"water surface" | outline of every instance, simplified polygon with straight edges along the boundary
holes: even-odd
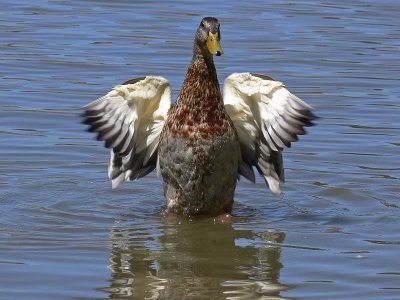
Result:
[[[32,2],[3,0],[0,4],[0,250],[0,299],[298,299],[400,299],[400,238],[399,227],[400,189],[399,60],[400,38],[399,4],[395,1],[250,1],[202,1],[200,5],[177,1],[76,1],[40,0]],[[193,36],[201,17],[211,14],[219,18],[222,24],[222,45],[226,54],[216,59],[220,83],[229,73],[249,71],[268,74],[285,83],[288,89],[311,104],[321,118],[299,142],[285,152],[286,180],[283,196],[272,196],[259,177],[256,185],[242,180],[238,185],[232,224],[219,224],[210,219],[193,220],[168,217],[161,215],[164,203],[161,181],[153,173],[138,182],[128,183],[113,191],[107,177],[108,152],[79,122],[80,107],[105,93],[114,85],[142,75],[159,75],[167,77],[177,95],[190,59]]]

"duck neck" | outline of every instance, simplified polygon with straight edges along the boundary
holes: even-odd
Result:
[[[211,55],[207,56],[195,51],[193,55],[192,61],[188,68],[186,76],[177,98],[176,104],[172,113],[172,118],[174,126],[178,133],[184,135],[187,130],[196,131],[194,126],[202,124],[211,124],[221,126],[223,122],[226,118],[223,101],[219,85],[215,66]]]
[[[192,60],[188,68],[185,79],[182,86],[176,102],[177,105],[182,105],[192,107],[196,110],[200,109],[201,106],[205,105],[209,107],[214,107],[215,105],[219,105],[223,103],[216,71],[212,54],[208,52],[205,48],[198,44],[195,39]]]
[[[191,63],[188,72],[192,66],[195,66],[200,70],[206,74],[206,78],[211,79],[219,86],[218,82],[216,69],[215,66],[213,59],[213,55],[207,51],[204,47],[199,46],[195,40],[194,44],[193,55]]]
[[[195,57],[192,61],[188,68],[186,76],[180,92],[177,99],[177,104],[184,103],[197,109],[204,104],[213,105],[220,102],[222,103],[222,97],[217,76],[216,69],[212,59],[201,57]]]
[[[215,65],[211,56],[198,55],[194,54],[192,61],[188,68],[186,76],[177,98],[175,114],[177,119],[182,123],[187,122],[187,124],[201,123],[208,122],[215,119],[217,115],[224,111],[223,101],[218,81]]]

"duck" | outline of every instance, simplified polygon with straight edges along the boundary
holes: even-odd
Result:
[[[216,17],[205,17],[201,21],[195,33],[192,58],[180,91],[174,104],[171,99],[171,87],[168,80],[160,76],[147,76],[134,78],[116,86],[104,96],[84,106],[84,123],[89,125],[88,130],[96,133],[97,140],[104,141],[106,147],[110,149],[110,158],[108,173],[113,188],[117,188],[121,183],[140,179],[155,170],[162,179],[167,213],[186,215],[219,215],[232,213],[236,185],[242,176],[255,184],[257,171],[273,194],[280,194],[284,179],[283,150],[299,139],[298,135],[306,134],[305,127],[313,125],[316,117],[311,106],[287,90],[284,84],[267,75],[252,73],[233,73],[225,79],[222,93],[213,58],[223,55],[220,23]]]

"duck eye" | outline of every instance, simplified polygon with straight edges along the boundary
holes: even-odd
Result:
[[[204,28],[205,26],[204,22],[201,22],[201,27]]]

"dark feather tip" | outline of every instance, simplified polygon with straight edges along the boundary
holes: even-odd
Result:
[[[311,113],[311,119],[313,120],[317,120],[321,118],[322,117],[320,117],[316,115],[312,112]]]
[[[81,123],[87,125],[91,125],[92,123],[93,122],[89,119],[87,118],[83,118],[85,119],[81,120]]]

